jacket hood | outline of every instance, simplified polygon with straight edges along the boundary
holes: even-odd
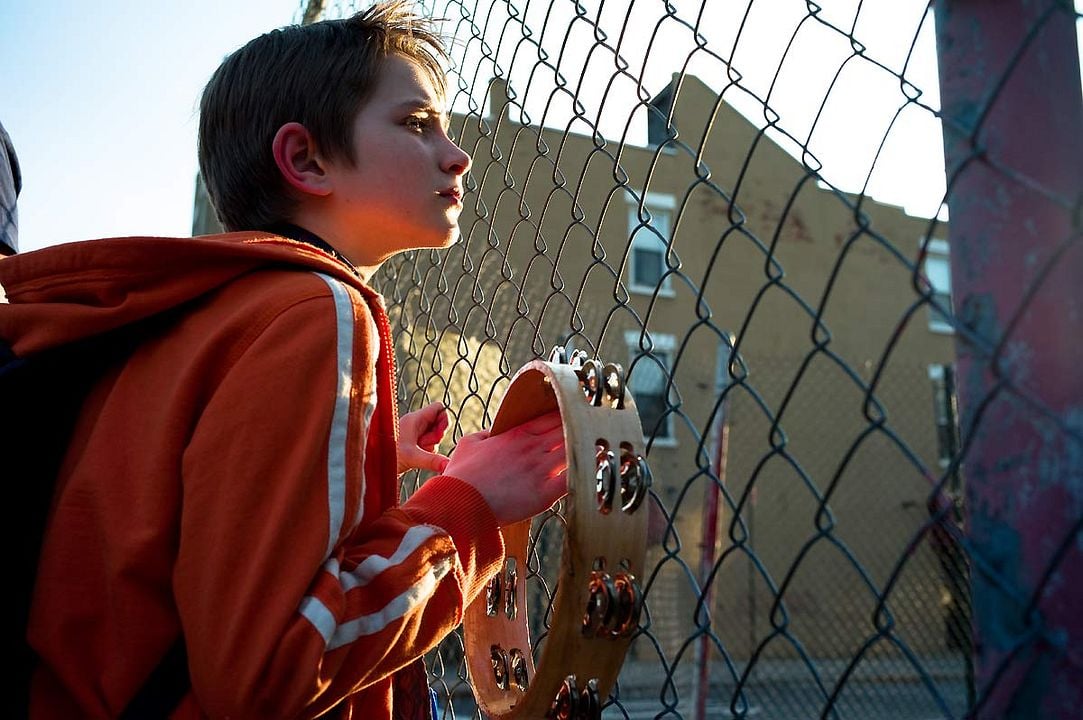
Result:
[[[247,232],[191,238],[137,237],[82,241],[0,259],[0,340],[7,341],[16,356],[25,357],[60,345],[107,332],[169,310],[223,286],[243,274],[262,267],[288,265],[326,273],[371,293],[349,268],[322,251],[303,243],[267,233]]]

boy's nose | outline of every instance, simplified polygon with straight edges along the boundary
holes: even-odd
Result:
[[[441,169],[450,174],[459,175],[463,175],[467,173],[471,167],[472,161],[471,156],[454,142],[449,139],[448,145],[449,145],[448,151],[443,161]]]

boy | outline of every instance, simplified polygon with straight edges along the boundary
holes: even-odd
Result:
[[[187,240],[148,238],[91,241],[0,261],[0,279],[11,304],[0,306],[0,335],[20,357],[85,337],[139,327],[139,344],[95,381],[82,407],[63,461],[38,571],[27,636],[40,659],[32,684],[32,717],[117,717],[129,705],[161,658],[182,638],[191,686],[170,717],[258,717],[429,718],[431,710],[421,657],[449,632],[504,559],[501,527],[543,511],[564,493],[564,452],[559,418],[552,413],[498,436],[464,436],[449,459],[433,452],[448,423],[440,404],[396,419],[392,338],[381,300],[365,283],[382,261],[402,250],[446,246],[455,240],[469,157],[449,139],[439,40],[397,1],[344,20],[283,29],[258,38],[227,58],[206,87],[201,108],[199,163],[217,211],[230,234]],[[398,507],[398,475],[413,466],[441,472]]]

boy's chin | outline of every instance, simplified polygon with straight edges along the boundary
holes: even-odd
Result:
[[[461,234],[457,226],[439,238],[434,238],[431,242],[426,243],[425,247],[433,249],[439,249],[448,248],[458,243],[461,239]]]
[[[461,235],[456,225],[441,232],[435,232],[429,231],[415,234],[411,237],[403,238],[402,242],[398,244],[398,248],[392,251],[393,254],[415,250],[440,249],[446,249],[460,242]]]

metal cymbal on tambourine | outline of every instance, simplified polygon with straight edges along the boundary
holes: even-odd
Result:
[[[549,629],[536,665],[529,637],[526,583],[530,520],[504,528],[507,561],[502,569],[466,611],[463,624],[470,683],[481,710],[492,720],[517,719],[595,720],[617,677],[640,617],[648,513],[642,504],[651,484],[651,474],[642,456],[644,445],[640,422],[631,393],[626,391],[622,367],[556,348],[548,361],[535,360],[525,365],[514,375],[496,414],[491,432],[496,434],[555,409],[561,413],[568,464],[564,540]]]

